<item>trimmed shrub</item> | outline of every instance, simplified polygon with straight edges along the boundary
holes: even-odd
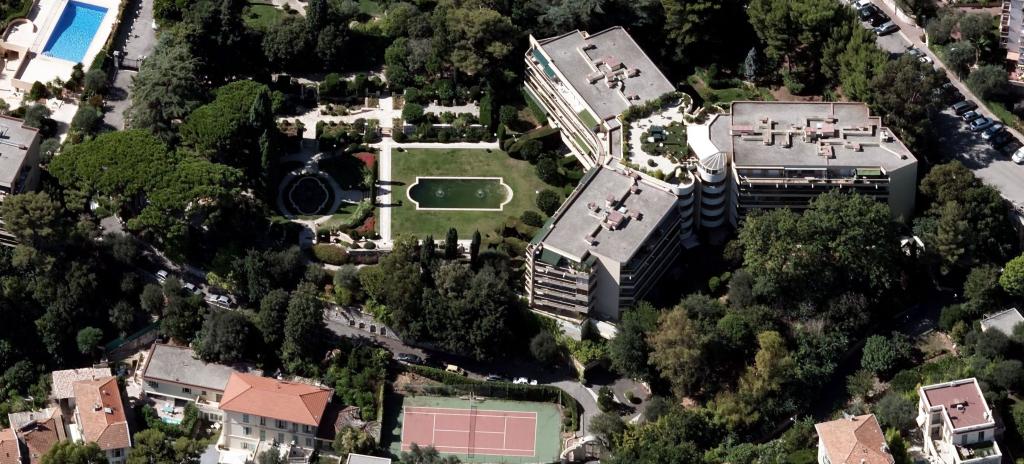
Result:
[[[348,252],[342,247],[335,245],[323,243],[319,243],[314,245],[312,249],[314,257],[318,260],[324,263],[334,265],[340,265],[347,264],[349,260]]]

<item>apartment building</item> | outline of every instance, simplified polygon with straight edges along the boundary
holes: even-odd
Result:
[[[818,464],[895,464],[894,457],[889,453],[886,441],[876,417],[872,414],[855,416],[845,416],[841,419],[815,424],[815,429],[818,436],[818,447],[817,460]]]
[[[525,88],[547,114],[551,125],[559,128],[564,143],[587,169],[604,164],[611,158],[622,159],[624,130],[622,121],[618,117],[630,107],[656,99],[676,89],[622,27],[612,27],[592,34],[577,30],[558,36],[539,40],[531,36],[529,49],[526,54]]]
[[[536,311],[571,323],[580,323],[589,318],[611,321],[619,320],[621,308],[629,307],[646,295],[685,246],[693,246],[694,211],[692,194],[681,197],[627,169],[599,166],[590,170],[567,200],[532,240],[527,250],[526,289],[530,306]]]
[[[235,372],[245,372],[260,376],[262,372],[247,365],[229,366],[204,362],[189,348],[155,343],[149,351],[142,374],[144,394],[158,402],[156,409],[173,413],[188,403],[194,403],[202,416],[208,420],[218,423],[222,418],[220,403],[231,374]]]
[[[1021,60],[1021,41],[1024,36],[1024,0],[1003,0],[1002,5],[1000,23],[1000,44],[1006,51],[1006,60],[1015,66],[1015,71],[1010,74],[1011,82],[1020,82],[1024,68],[1024,64]]]
[[[69,432],[72,440],[89,443],[96,443],[105,453],[110,464],[123,464],[132,445],[130,433],[125,414],[125,408],[116,377],[107,377],[94,380],[76,381],[72,386],[75,403],[73,420],[69,427]]]
[[[263,451],[283,448],[290,459],[306,457],[318,446],[317,431],[333,393],[332,389],[301,383],[291,382],[241,373],[231,373],[219,405],[223,413],[222,431],[218,446],[226,449],[245,451],[251,460]]]
[[[916,191],[917,159],[863,103],[819,102],[732,102],[729,113],[718,115],[708,123],[706,133],[696,129],[687,133],[694,138],[691,145],[700,157],[728,159],[732,207],[728,213],[733,224],[751,210],[779,208],[805,209],[813,198],[825,192],[837,190],[865,195],[887,203],[895,220],[908,221],[912,216]]]
[[[971,378],[927,386],[919,388],[919,414],[917,420],[922,432],[925,454],[946,464],[996,464],[1002,461],[1002,453],[996,441],[996,424],[976,379]]]
[[[40,137],[37,129],[25,126],[23,120],[0,115],[0,203],[8,195],[23,193],[35,189],[38,183],[40,173],[39,168],[39,147]],[[16,242],[15,237],[4,229],[0,220],[0,245],[6,245],[13,246]]]
[[[43,456],[59,442],[67,440],[65,425],[59,409],[54,407],[41,410],[15,413],[8,414],[9,423],[14,430],[20,444],[21,450],[26,464],[39,464]]]

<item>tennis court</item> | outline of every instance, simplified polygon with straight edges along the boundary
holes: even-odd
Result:
[[[408,451],[414,443],[422,447],[431,445],[443,454],[454,454],[465,462],[554,462],[558,460],[560,449],[560,412],[554,404],[483,399],[417,396],[404,398],[400,418],[400,430],[392,447],[393,451]]]

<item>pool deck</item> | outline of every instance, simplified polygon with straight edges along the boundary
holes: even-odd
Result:
[[[12,91],[17,90],[25,91],[35,82],[49,82],[56,78],[68,79],[76,63],[42,54],[44,48],[66,7],[71,0],[39,0],[38,4],[28,16],[27,21],[15,23],[7,33],[0,47],[17,52],[22,56],[17,60],[7,63],[0,77],[0,90]],[[107,40],[114,31],[116,24],[119,5],[118,0],[73,0],[78,2],[107,9],[81,61],[87,68],[102,49]],[[17,65],[13,70],[11,65]]]

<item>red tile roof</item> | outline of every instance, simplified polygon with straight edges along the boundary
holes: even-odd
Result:
[[[43,412],[50,414],[46,417],[40,417],[27,424],[23,425],[17,430],[17,434],[25,444],[28,450],[29,463],[34,464],[40,463],[42,457],[60,441],[66,440],[65,432],[62,418],[57,409],[53,408]]]
[[[83,433],[83,437],[86,442],[96,442],[102,450],[126,448],[131,447],[131,442],[123,404],[115,376],[94,380],[80,381],[73,384],[79,423]]]
[[[815,428],[827,452],[830,461],[834,464],[894,464],[894,458],[888,453],[885,439],[878,422],[873,414],[869,414],[816,424]]]
[[[318,426],[324,414],[325,409],[333,394],[333,390],[306,384],[282,381],[270,378],[238,373],[233,373],[229,379],[220,406],[221,410],[255,415],[313,426]]]
[[[929,407],[945,406],[946,413],[949,417],[954,429],[981,425],[993,422],[990,411],[982,393],[974,378],[947,383],[922,387],[926,401]]]
[[[17,438],[13,429],[7,428],[9,429],[0,429],[0,464],[20,464],[20,447]]]

